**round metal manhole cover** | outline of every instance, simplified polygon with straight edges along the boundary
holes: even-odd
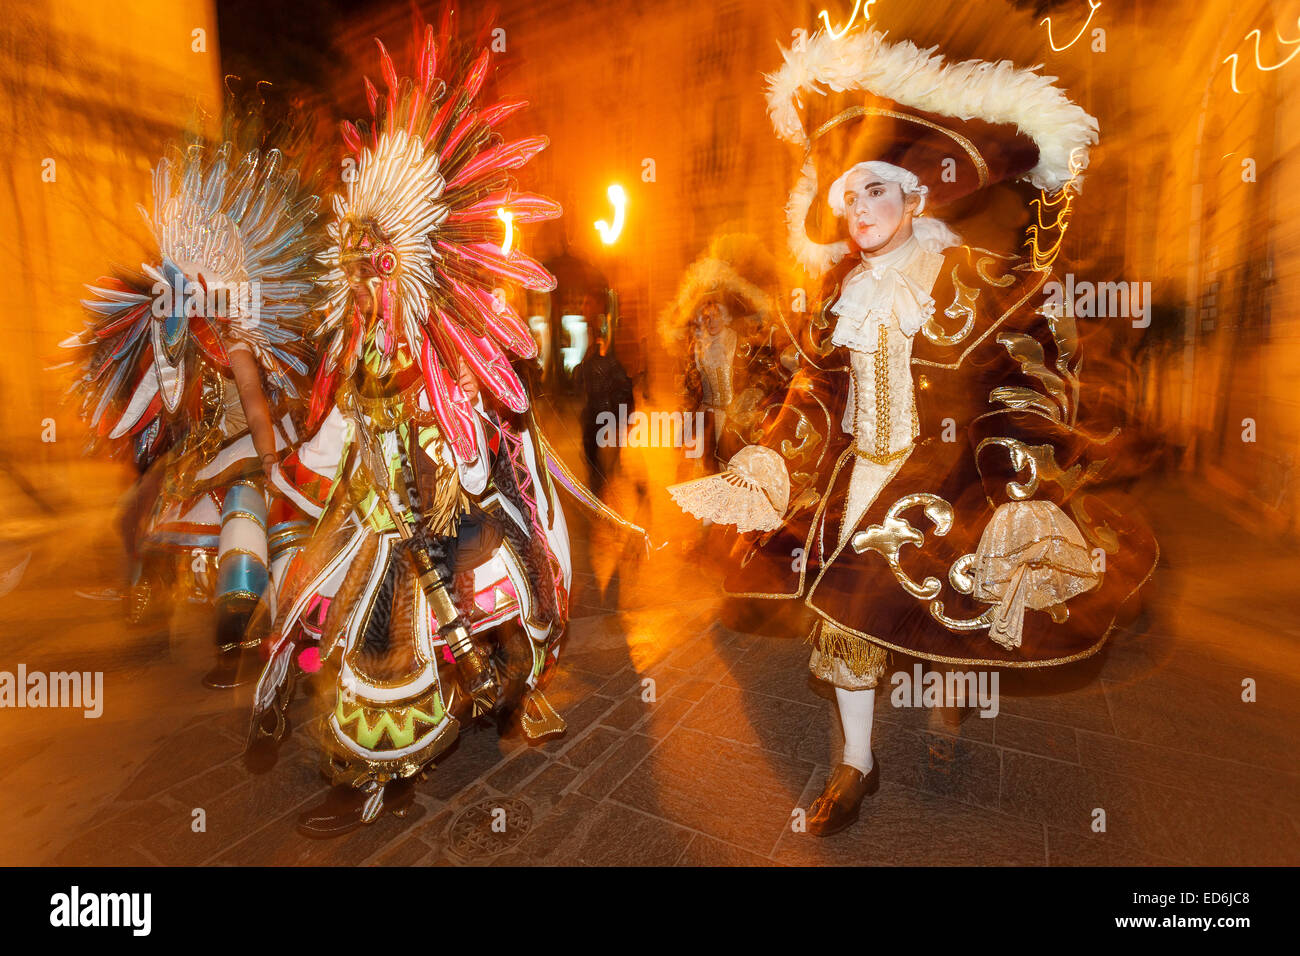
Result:
[[[498,855],[516,846],[529,833],[533,821],[531,807],[521,799],[494,799],[488,798],[466,807],[451,822],[449,837],[449,849],[460,858],[468,861]]]

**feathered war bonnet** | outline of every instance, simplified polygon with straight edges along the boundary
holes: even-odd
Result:
[[[505,140],[496,127],[527,104],[524,100],[481,101],[492,62],[485,31],[474,43],[461,44],[452,36],[450,4],[437,33],[431,25],[417,28],[415,76],[402,78],[383,44],[378,42],[385,92],[364,81],[372,119],[362,125],[343,123],[341,132],[356,167],[343,195],[334,197],[329,249],[321,256],[327,292],[326,315],[317,331],[324,350],[312,398],[311,423],[321,420],[340,381],[352,374],[365,348],[369,320],[356,305],[347,271],[365,266],[374,305],[375,341],[380,373],[389,370],[398,350],[404,348],[421,373],[438,425],[458,454],[473,458],[473,411],[457,383],[459,362],[464,360],[487,392],[513,412],[525,412],[529,399],[510,363],[510,355],[530,359],[537,351],[527,325],[498,290],[512,283],[543,293],[555,289],[555,277],[505,237],[519,224],[559,217],[561,207],[549,198],[520,191],[512,175],[549,144],[544,135]]]
[[[787,205],[790,249],[795,258],[812,276],[822,275],[849,252],[849,242],[842,240],[827,197],[831,182],[860,161],[884,162],[913,173],[925,191],[925,214],[999,183],[1025,179],[1049,195],[1062,191],[1088,163],[1088,147],[1097,142],[1097,122],[1046,77],[1004,61],[969,60],[946,64],[933,48],[923,51],[910,42],[886,43],[882,33],[867,28],[837,38],[821,30],[782,53],[785,65],[768,76],[767,107],[778,137],[804,150],[802,168]]]
[[[123,270],[88,287],[86,327],[59,344],[73,352],[72,365],[81,372],[71,388],[80,397],[80,413],[91,429],[90,445],[107,444],[114,455],[130,451],[141,468],[155,460],[206,416],[209,375],[231,369],[230,348],[245,347],[255,358],[272,401],[299,398],[299,382],[308,376],[308,353],[303,343],[317,296],[317,254],[323,239],[314,224],[319,203],[302,132],[293,116],[269,125],[260,105],[251,107],[232,89],[222,142],[197,141],[167,150],[153,170],[151,207],[137,206],[151,234],[150,255],[138,274]]]

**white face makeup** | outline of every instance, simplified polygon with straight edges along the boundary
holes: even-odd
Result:
[[[706,304],[703,310],[703,314],[708,332],[715,335],[722,331],[726,321],[729,317],[725,304],[714,301]]]
[[[870,255],[881,254],[898,247],[910,237],[912,213],[918,201],[906,201],[901,185],[895,182],[885,182],[868,170],[863,169],[853,172],[844,183],[844,210],[851,238],[863,253]]]

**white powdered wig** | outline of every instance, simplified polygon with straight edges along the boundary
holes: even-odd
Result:
[[[845,216],[844,193],[848,179],[856,173],[865,172],[881,182],[899,183],[905,197],[909,195],[918,195],[920,200],[915,212],[917,216],[923,212],[928,194],[928,187],[922,185],[915,174],[901,167],[880,161],[867,161],[858,163],[839,176],[828,189],[827,200],[837,218]]]
[[[822,30],[807,39],[799,50],[782,50],[785,66],[768,76],[768,110],[778,136],[801,147],[809,144],[799,114],[803,94],[863,90],[917,110],[965,119],[977,118],[993,124],[1012,123],[1039,146],[1039,163],[1025,176],[1035,187],[1054,193],[1088,164],[1088,147],[1098,142],[1098,122],[1052,83],[1057,79],[1035,73],[1039,66],[1021,70],[1005,59],[996,63],[976,59],[946,64],[934,47],[923,51],[910,42],[886,43],[882,33],[870,29],[836,39]]]
[[[845,239],[824,245],[809,238],[806,229],[806,220],[818,190],[818,179],[815,163],[811,157],[805,161],[798,181],[791,193],[786,208],[789,247],[795,259],[811,277],[816,278],[826,273],[853,250],[851,243]],[[926,251],[938,252],[961,243],[961,239],[945,222],[929,217],[915,216],[912,221],[913,234]],[[832,185],[828,197],[837,216],[843,216],[843,180],[854,170],[849,170]],[[925,189],[912,173],[889,164],[871,161],[858,166],[883,167],[887,170],[896,170],[916,183],[918,192]],[[839,202],[837,210],[834,198],[837,185]],[[900,182],[906,194],[907,185]]]

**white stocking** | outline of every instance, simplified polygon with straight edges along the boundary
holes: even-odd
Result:
[[[871,771],[873,764],[871,749],[871,737],[874,712],[875,688],[860,690],[847,690],[836,686],[835,692],[845,740],[842,762],[851,766],[865,774]]]

